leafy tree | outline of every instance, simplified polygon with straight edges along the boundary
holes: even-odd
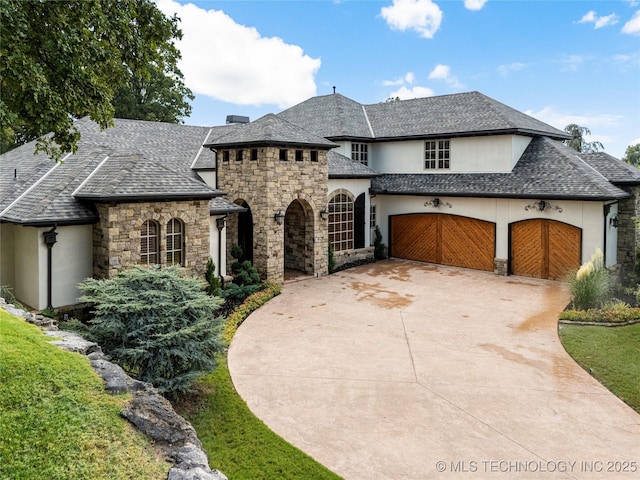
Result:
[[[104,129],[110,125],[115,112],[113,102],[116,92],[123,94],[127,88],[134,89],[136,79],[144,90],[146,100],[153,111],[158,105],[156,90],[189,97],[176,64],[179,54],[173,42],[182,35],[177,26],[178,18],[166,18],[150,0],[76,0],[54,1],[22,0],[0,0],[0,126],[0,152],[52,132],[52,136],[38,140],[36,148],[59,160],[64,152],[75,152],[80,135],[73,125],[73,120],[87,115]],[[189,112],[175,97],[163,103],[174,106],[174,115]],[[175,88],[168,90],[171,79]]]
[[[572,138],[565,141],[565,144],[576,151],[584,153],[593,153],[603,151],[604,147],[602,143],[597,141],[591,142],[586,142],[584,137],[592,134],[587,127],[583,127],[576,124],[570,124],[565,127],[565,132],[570,134]]]
[[[625,162],[629,164],[640,168],[640,143],[638,144],[628,146],[622,159]]]
[[[170,396],[189,390],[190,385],[200,376],[213,370],[216,366],[215,354],[222,351],[222,345],[219,338],[224,319],[213,317],[213,313],[222,303],[222,299],[206,295],[203,283],[194,278],[183,276],[177,267],[147,269],[138,266],[123,271],[115,278],[99,280],[90,278],[79,284],[83,294],[81,301],[93,303],[95,307],[95,315],[89,325],[90,336],[99,343],[107,354],[133,376],[143,381],[152,383],[161,392]]]

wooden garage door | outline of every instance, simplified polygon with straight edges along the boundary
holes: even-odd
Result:
[[[540,219],[534,219],[511,224],[510,230],[511,252],[511,273],[516,275],[557,280],[564,280],[571,270],[579,268],[581,257],[581,229],[573,226],[552,220]]]
[[[411,214],[391,217],[391,253],[394,257],[433,263],[490,271],[494,270],[495,242],[495,223],[460,216],[440,214]]]

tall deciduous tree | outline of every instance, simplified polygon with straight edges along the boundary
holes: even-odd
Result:
[[[113,100],[116,92],[133,83],[133,77],[147,82],[162,75],[173,80],[178,95],[189,96],[176,65],[179,54],[173,41],[180,36],[177,17],[167,18],[148,0],[76,0],[54,1],[30,0],[0,0],[0,147],[2,151],[52,132],[52,136],[38,141],[37,148],[60,160],[62,153],[76,150],[80,134],[73,126],[73,120],[88,115],[104,129],[111,124],[115,111]]]
[[[625,162],[629,164],[640,168],[640,144],[636,144],[634,145],[629,145],[625,151],[625,153],[622,159]]]
[[[585,140],[585,136],[591,135],[591,131],[587,127],[583,127],[576,124],[569,124],[563,129],[573,137],[565,142],[565,144],[579,152],[588,153],[603,151],[604,147],[600,141],[588,142]]]

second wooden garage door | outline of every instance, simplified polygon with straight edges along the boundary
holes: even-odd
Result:
[[[564,280],[571,270],[579,268],[581,256],[581,229],[573,226],[552,220],[540,219],[534,219],[515,223],[510,226],[511,273],[524,276],[557,280]]]
[[[490,271],[494,270],[495,242],[495,223],[460,216],[440,214],[410,214],[391,217],[391,255],[398,258]]]

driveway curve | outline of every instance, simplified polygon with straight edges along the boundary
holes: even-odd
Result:
[[[640,416],[604,388],[567,355],[557,337],[557,315],[569,301],[566,285],[552,281],[497,276],[491,273],[393,260],[388,260],[322,277],[285,284],[282,294],[251,315],[239,329],[231,345],[228,360],[234,385],[249,406],[271,429],[346,479],[612,479],[640,478]]]

